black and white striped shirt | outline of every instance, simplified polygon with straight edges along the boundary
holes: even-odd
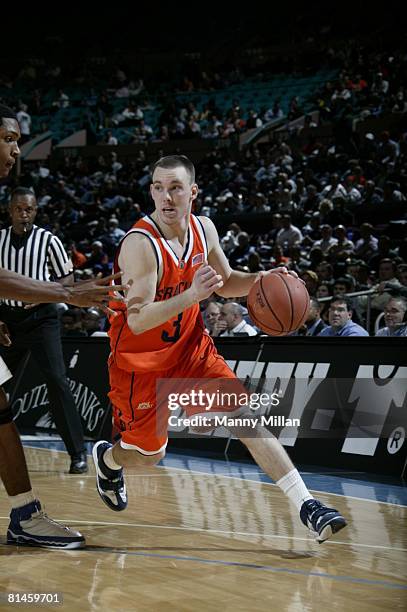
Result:
[[[28,236],[20,236],[12,235],[12,227],[0,230],[0,267],[23,275],[35,280],[47,281],[60,279],[73,273],[73,265],[60,240],[49,231],[34,225]],[[26,304],[20,301],[1,299],[0,303],[14,307],[22,307]]]

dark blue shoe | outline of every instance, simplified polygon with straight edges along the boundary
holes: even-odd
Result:
[[[61,549],[76,549],[85,547],[85,538],[79,533],[51,519],[42,511],[40,502],[37,500],[11,511],[10,519],[7,535],[7,543],[9,544]]]
[[[117,470],[112,470],[103,462],[103,454],[107,449],[113,446],[106,441],[99,441],[94,446],[92,452],[93,460],[95,464],[96,472],[96,482],[98,493],[105,504],[111,509],[115,511],[123,511],[127,506],[128,502],[126,488],[123,475],[123,469]]]
[[[301,508],[300,515],[301,520],[305,526],[309,528],[319,543],[323,542],[346,526],[346,521],[342,515],[335,509],[326,507],[319,501],[314,498],[303,503]]]

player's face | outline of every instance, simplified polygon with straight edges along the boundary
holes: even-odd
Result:
[[[392,327],[402,324],[405,313],[405,310],[402,303],[395,300],[390,300],[384,309],[384,318],[386,326]]]
[[[3,118],[0,127],[0,178],[7,177],[11,170],[20,152],[17,142],[21,135],[18,123],[15,119],[9,118]]]
[[[163,223],[170,225],[176,225],[189,214],[193,200],[195,199],[198,191],[197,185],[190,182],[190,178],[187,171],[182,165],[171,169],[162,168],[158,167],[154,172],[152,184],[150,188],[151,193],[159,220]]]
[[[332,327],[343,327],[351,318],[352,312],[347,310],[346,303],[338,302],[333,302],[329,308],[329,322]]]
[[[12,200],[10,207],[10,215],[13,229],[17,234],[21,235],[31,230],[34,222],[37,211],[36,201],[34,196],[26,195],[19,195]]]

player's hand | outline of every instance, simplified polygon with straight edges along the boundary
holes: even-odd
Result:
[[[0,321],[0,344],[4,346],[10,346],[12,343],[11,339],[11,335],[5,322]]]
[[[303,280],[299,279],[298,275],[295,271],[291,270],[289,270],[284,266],[279,266],[281,267],[274,268],[267,271],[260,271],[256,280],[259,280],[261,277],[271,273],[275,273],[288,274],[298,279],[304,284],[305,284]]]
[[[75,283],[74,285],[66,288],[70,294],[66,302],[73,305],[81,307],[90,307],[92,306],[100,308],[105,314],[117,314],[106,305],[111,300],[124,303],[127,299],[116,292],[122,292],[126,293],[130,285],[111,285],[111,282],[120,278],[123,273],[120,272],[103,278],[92,279]]]
[[[190,290],[193,292],[195,301],[198,302],[209,297],[215,291],[223,286],[223,281],[221,275],[217,274],[213,268],[207,264],[202,264],[195,274]]]

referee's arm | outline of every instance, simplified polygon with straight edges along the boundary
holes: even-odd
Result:
[[[52,236],[48,249],[48,259],[53,275],[55,281],[66,287],[73,286],[74,284],[73,264],[64,247],[58,237]]]

